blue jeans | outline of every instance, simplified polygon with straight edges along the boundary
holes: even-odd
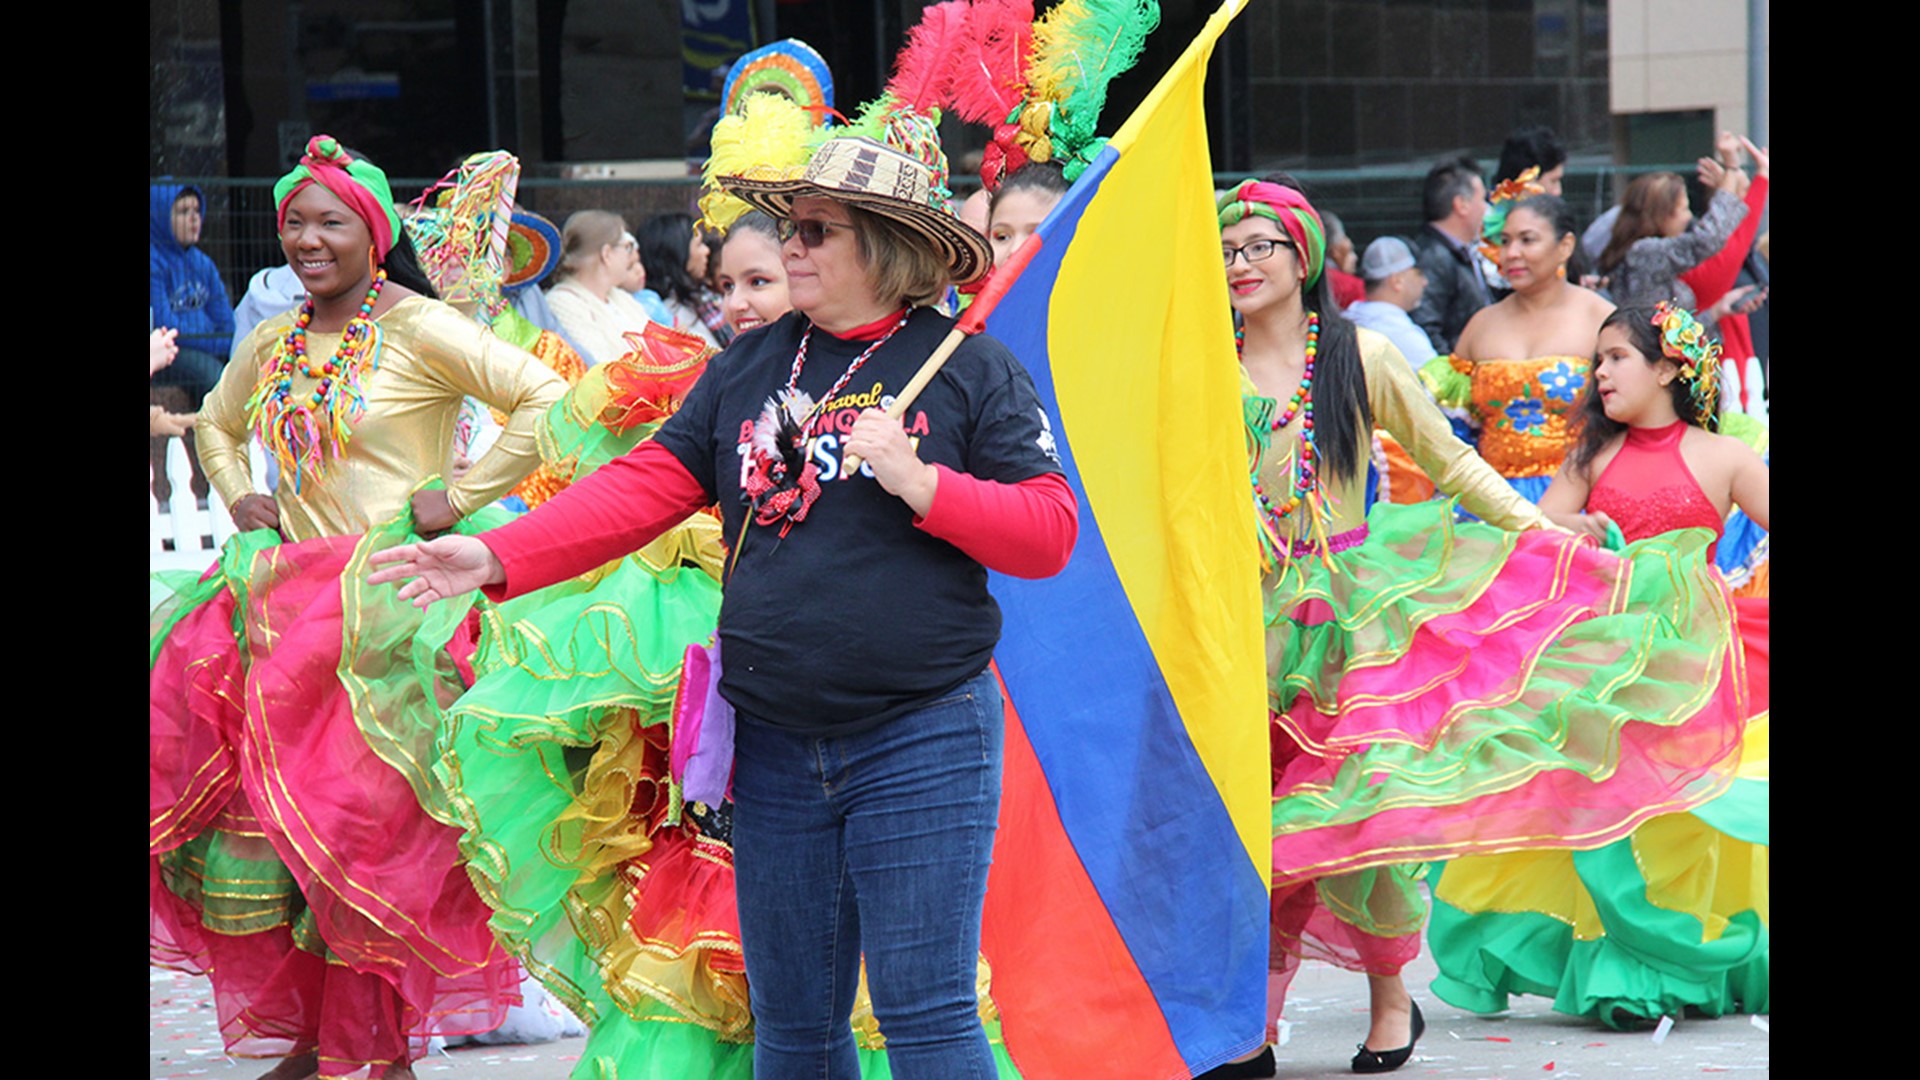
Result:
[[[997,681],[989,669],[938,700],[858,735],[819,738],[794,735],[743,719],[736,733],[733,793],[737,900],[755,1025],[756,1080],[857,1080],[859,1070],[850,1020],[864,950],[870,995],[895,1078],[995,1078],[995,1063],[978,1015],[975,982],[982,910],[998,809],[1002,769],[1003,711]]]

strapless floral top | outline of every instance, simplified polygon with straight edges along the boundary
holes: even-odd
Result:
[[[1584,357],[1550,356],[1524,360],[1455,361],[1456,367],[1468,364],[1471,383],[1471,410],[1480,427],[1478,453],[1503,476],[1509,478],[1553,476],[1571,444],[1571,427],[1580,397],[1589,381],[1590,361]]]

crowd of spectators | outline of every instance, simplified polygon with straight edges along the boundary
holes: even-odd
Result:
[[[1621,305],[1675,296],[1724,334],[1740,407],[1764,417],[1766,357],[1759,355],[1746,316],[1767,300],[1767,237],[1757,229],[1766,202],[1765,151],[1725,133],[1697,165],[1698,182],[1711,194],[1706,213],[1695,219],[1689,208],[1686,178],[1667,172],[1643,174],[1628,184],[1619,202],[1586,225],[1567,268],[1578,283]],[[1327,271],[1335,300],[1355,322],[1386,334],[1415,367],[1452,351],[1473,315],[1510,292],[1499,268],[1486,254],[1500,239],[1487,233],[1490,191],[1525,181],[1528,190],[1560,195],[1569,155],[1550,128],[1534,125],[1516,129],[1506,141],[1490,178],[1470,156],[1448,157],[1428,170],[1419,192],[1420,228],[1411,236],[1352,237],[1338,213],[1326,211]],[[591,366],[626,352],[625,334],[657,322],[724,346],[730,339],[709,236],[688,213],[653,214],[634,231],[618,213],[592,208],[566,218],[554,270],[544,286],[514,289],[515,306],[533,322],[562,336]],[[152,376],[156,490],[165,493],[163,438],[191,436],[192,413],[220,376],[233,344],[262,319],[300,303],[300,283],[287,265],[255,271],[237,307],[230,302],[215,262],[199,246],[208,206],[201,188],[161,181],[150,186],[150,299],[156,361]],[[962,217],[986,233],[984,193],[976,193],[962,205]],[[1743,151],[1761,167],[1757,183],[1742,166]],[[168,361],[158,361],[163,330]]]

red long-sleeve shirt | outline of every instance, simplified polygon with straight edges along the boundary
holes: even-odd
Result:
[[[630,553],[704,506],[707,496],[701,485],[670,452],[648,441],[558,494],[535,512],[480,536],[507,571],[504,583],[486,587],[485,594],[496,601],[554,584]],[[1051,576],[1065,566],[1077,538],[1077,504],[1070,486],[1058,474],[1044,474],[1013,485],[985,480],[935,464],[939,479],[930,513],[913,521],[919,529],[949,542],[986,567],[1013,576],[1035,578]]]

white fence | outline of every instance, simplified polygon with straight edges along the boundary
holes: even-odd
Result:
[[[209,493],[207,510],[200,510],[191,488],[191,464],[184,441],[175,437],[167,441],[166,470],[171,490],[169,502],[163,507],[149,490],[150,536],[150,570],[173,569],[205,570],[215,561],[220,547],[236,530],[226,507],[217,493]],[[250,444],[251,471],[259,489],[267,474],[263,448],[255,441]],[[167,550],[166,541],[171,541],[172,550]]]

